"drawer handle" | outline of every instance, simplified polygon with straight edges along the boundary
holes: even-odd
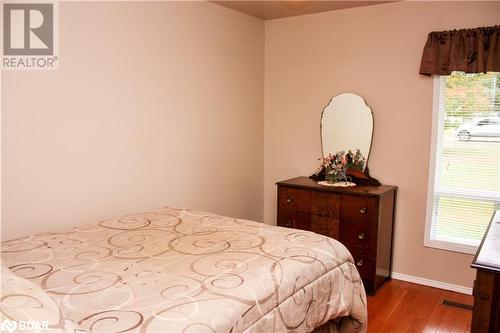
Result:
[[[358,267],[363,265],[363,260],[361,259],[357,261],[356,264]]]
[[[291,197],[287,197],[286,202],[289,204],[293,202],[293,198]]]
[[[360,210],[361,215],[362,214],[366,214],[367,210],[367,208],[366,207],[362,207]]]
[[[363,240],[365,238],[365,234],[363,233],[362,233],[358,235],[358,239],[361,240]]]
[[[291,227],[293,223],[292,222],[291,220],[287,220],[285,223],[286,228],[287,227]]]

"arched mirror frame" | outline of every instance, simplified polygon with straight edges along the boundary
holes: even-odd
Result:
[[[320,122],[320,132],[321,150],[324,157],[325,155],[323,140],[323,117],[327,109],[335,98],[344,94],[352,94],[358,96],[364,103],[368,112],[370,112],[371,116],[372,124],[372,131],[370,139],[370,145],[367,153],[364,171],[348,170],[348,174],[352,179],[355,184],[362,185],[371,185],[378,186],[382,184],[376,179],[370,176],[368,164],[370,154],[372,149],[373,141],[373,137],[375,129],[374,122],[374,118],[372,109],[366,102],[364,98],[359,95],[352,93],[341,93],[331,98],[327,105],[323,109],[321,113]],[[313,180],[315,178],[320,180],[324,178],[324,170],[321,170],[319,173],[312,176]]]

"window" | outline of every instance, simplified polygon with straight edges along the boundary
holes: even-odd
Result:
[[[436,77],[434,83],[434,103],[431,158],[430,166],[426,229],[424,245],[450,250],[468,253],[475,253],[494,211],[500,208],[500,73],[468,74],[453,72],[451,75]]]

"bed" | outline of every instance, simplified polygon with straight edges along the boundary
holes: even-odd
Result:
[[[64,232],[43,233],[1,243],[2,274],[2,296],[0,305],[2,325],[17,325],[21,322],[44,322],[52,331],[73,332],[309,332],[319,328],[327,332],[365,332],[367,319],[365,291],[351,256],[345,247],[335,240],[310,232],[272,226],[252,221],[226,217],[194,210],[163,208],[155,211],[131,215],[122,218],[105,220],[93,225],[83,225]]]

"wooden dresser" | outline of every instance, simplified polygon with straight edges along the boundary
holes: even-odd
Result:
[[[471,333],[496,333],[500,332],[500,210],[497,210],[494,214],[487,230],[471,266],[477,270],[473,293],[474,299],[474,305],[471,329]]]
[[[278,182],[278,217],[277,224],[281,226],[307,230],[322,234],[338,240],[346,246],[353,256],[367,293],[374,294],[377,288],[390,276],[392,256],[392,240],[395,202],[397,186],[359,186],[348,188],[330,187],[318,185],[316,181],[305,177],[298,177],[289,180]]]

